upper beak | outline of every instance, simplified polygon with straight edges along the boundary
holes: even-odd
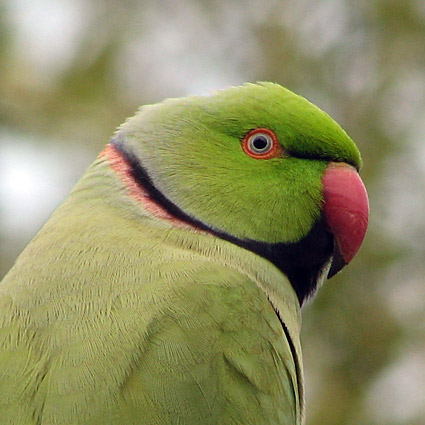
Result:
[[[355,168],[345,163],[341,163],[331,162],[326,169],[322,179],[324,194],[324,203],[323,210],[325,219],[330,231],[334,237],[334,247],[332,264],[328,274],[328,278],[333,276],[352,260],[359,249],[364,238],[367,229],[369,214],[369,203],[367,193],[364,185],[360,177]]]

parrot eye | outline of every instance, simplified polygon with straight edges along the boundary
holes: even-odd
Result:
[[[249,131],[245,136],[242,141],[242,148],[245,153],[249,156],[256,159],[269,159],[278,156],[282,153],[282,148],[278,141],[277,137],[274,132],[268,129],[264,128],[260,128]]]

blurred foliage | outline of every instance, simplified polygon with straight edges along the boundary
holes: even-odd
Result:
[[[119,124],[141,104],[157,102],[164,97],[185,95],[249,81],[264,80],[276,81],[309,99],[331,114],[358,143],[364,158],[363,178],[368,189],[371,203],[370,229],[360,253],[349,267],[325,285],[304,309],[303,341],[307,387],[307,424],[348,425],[360,424],[417,425],[425,423],[425,261],[425,139],[425,3],[420,0],[298,1],[198,1],[104,1],[4,0],[0,5],[0,124],[2,133],[0,155],[6,143],[23,146],[29,141],[48,150],[61,146],[71,147],[67,154],[80,151],[85,153],[67,160],[73,168],[72,181],[60,186],[62,198]],[[32,223],[31,232],[11,231],[4,219],[0,224],[0,277],[6,273],[18,253],[41,225],[41,221]],[[17,208],[13,212],[24,222],[32,211]],[[0,219],[4,218],[9,197],[1,196]],[[56,179],[53,175],[43,183],[50,190]],[[45,32],[50,26],[59,31]],[[11,142],[7,134],[16,135]]]

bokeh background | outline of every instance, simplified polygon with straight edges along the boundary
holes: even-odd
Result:
[[[278,82],[311,100],[332,115],[357,142],[365,158],[362,174],[371,199],[371,225],[360,253],[348,268],[330,281],[304,309],[303,339],[307,392],[307,425],[421,425],[425,424],[425,2],[421,0],[225,1],[166,0],[162,1],[100,0],[0,0],[0,278],[4,275],[22,250],[111,136],[115,128],[142,103],[154,103],[168,97],[207,93],[211,90],[248,81],[267,80]]]

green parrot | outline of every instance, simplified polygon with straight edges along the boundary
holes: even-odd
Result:
[[[142,107],[136,115],[123,124],[67,198],[28,245],[0,285],[0,425],[32,425],[287,425],[302,424],[304,415],[303,377],[300,344],[300,307],[322,282],[336,273],[354,257],[365,235],[369,213],[367,194],[358,173],[362,161],[359,152],[352,140],[329,116],[303,98],[274,83],[256,83],[221,90],[210,95],[166,100],[162,103]]]

